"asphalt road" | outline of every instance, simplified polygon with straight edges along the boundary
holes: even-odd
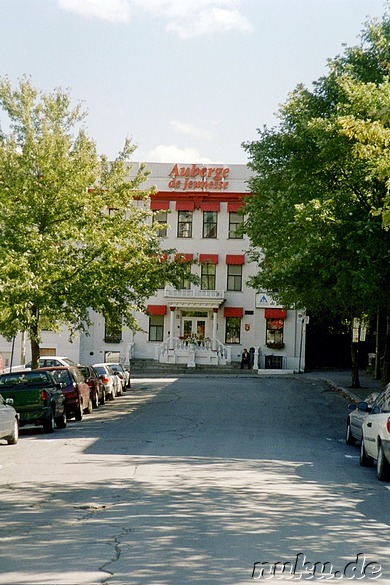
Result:
[[[82,422],[69,421],[67,428],[47,436],[37,429],[23,429],[17,446],[9,446],[0,441],[0,585],[72,585],[95,584],[128,585],[240,585],[264,580],[274,572],[280,576],[271,583],[308,579],[315,572],[317,579],[333,573],[333,580],[349,582],[342,574],[384,585],[390,583],[390,486],[378,481],[374,469],[360,468],[357,447],[347,447],[344,442],[347,399],[318,381],[291,378],[279,379],[193,377],[176,379],[138,379],[126,395],[84,417]],[[275,563],[285,563],[290,573],[281,575]]]

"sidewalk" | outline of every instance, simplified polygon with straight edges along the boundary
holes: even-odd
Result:
[[[364,400],[371,392],[381,392],[381,381],[374,379],[373,375],[368,373],[364,370],[359,370],[359,376],[361,387],[357,389],[351,387],[352,379],[352,373],[350,369],[344,370],[314,370],[299,374],[297,373],[283,373],[282,369],[277,375],[279,377],[292,377],[297,378],[319,380],[323,381],[336,390],[341,392],[353,402],[358,402]],[[192,370],[174,369],[158,372],[155,370],[146,370],[132,372],[132,378],[135,380],[141,378],[187,377],[202,377],[206,376],[210,378],[223,376],[230,377],[250,377],[261,378],[256,370],[242,370],[238,368],[234,370],[226,370],[226,374],[222,369]],[[264,371],[261,376],[267,375]],[[276,375],[270,373],[269,376]]]
[[[369,393],[382,391],[381,382],[382,381],[374,379],[373,375],[368,373],[364,370],[359,370],[360,388],[351,388],[352,378],[352,374],[350,369],[346,370],[316,370],[308,372],[302,375],[307,379],[320,379],[326,382],[335,389],[340,391],[347,396],[351,398],[352,401],[357,402],[364,400]]]

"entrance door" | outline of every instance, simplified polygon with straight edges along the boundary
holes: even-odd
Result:
[[[206,322],[204,319],[199,319],[195,317],[184,317],[182,322],[183,330],[183,337],[186,339],[192,337],[201,340],[205,338]]]

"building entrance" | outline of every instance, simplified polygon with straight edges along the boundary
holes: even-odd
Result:
[[[182,336],[184,339],[193,338],[200,340],[204,340],[208,336],[207,332],[208,318],[208,312],[194,312],[182,311]]]

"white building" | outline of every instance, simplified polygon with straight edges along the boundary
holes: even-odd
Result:
[[[305,350],[305,315],[277,305],[266,291],[258,292],[246,285],[248,278],[257,273],[258,267],[248,259],[249,239],[239,231],[244,217],[237,212],[243,208],[243,198],[250,196],[247,183],[251,173],[246,165],[214,165],[150,163],[146,165],[151,173],[144,188],[156,186],[157,190],[150,200],[150,207],[155,212],[154,220],[170,227],[161,229],[165,248],[173,248],[187,260],[193,260],[192,272],[200,277],[200,286],[184,283],[182,289],[176,290],[169,286],[159,290],[147,303],[147,314],[137,313],[136,317],[143,331],[134,334],[126,328],[111,332],[102,315],[92,314],[93,325],[87,336],[83,335],[71,346],[79,351],[78,360],[86,364],[104,361],[121,361],[127,365],[133,358],[154,360],[170,364],[185,364],[189,367],[200,365],[224,365],[241,361],[243,348],[250,350],[254,367],[261,372],[271,369],[297,371],[304,370]],[[64,344],[64,335],[61,342],[52,340],[53,348],[45,346],[45,353],[54,349],[58,355],[68,355],[74,359],[74,352]],[[9,352],[0,342],[0,351],[5,359]],[[139,165],[135,163],[130,174],[136,174]],[[146,205],[143,201],[135,201],[136,205]]]

